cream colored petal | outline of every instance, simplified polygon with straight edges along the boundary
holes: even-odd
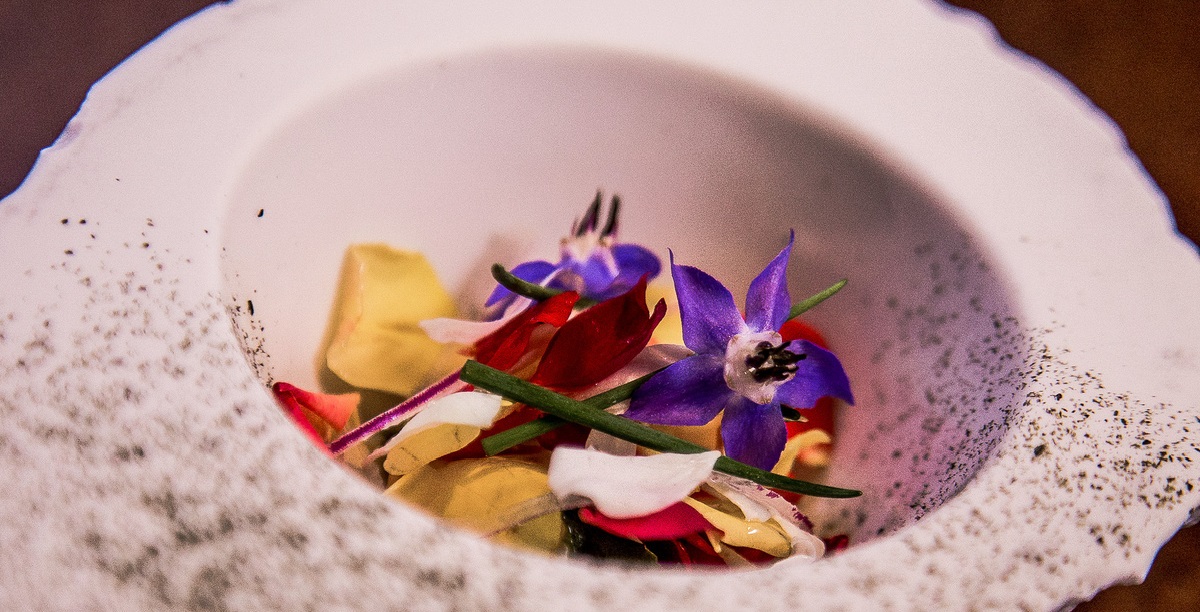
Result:
[[[399,432],[378,449],[371,454],[371,458],[377,458],[386,453],[390,454],[392,450],[410,438],[419,434],[428,429],[443,425],[462,426],[470,426],[454,437],[469,433],[470,428],[474,429],[474,435],[478,435],[479,430],[490,427],[500,415],[502,411],[502,401],[500,397],[489,393],[477,392],[460,392],[437,398],[420,407],[420,411],[407,422]],[[426,444],[434,439],[424,435]],[[444,432],[449,432],[455,428],[442,428]],[[444,452],[450,452],[463,446],[458,446]]]
[[[601,513],[613,518],[628,518],[648,515],[663,509],[685,498],[711,474],[713,465],[721,453],[714,451],[695,454],[680,454],[666,453],[650,456],[616,456],[593,450],[559,446],[553,452],[549,468],[549,483],[556,496],[564,502],[574,497],[589,499]]]
[[[690,497],[682,501],[699,512],[703,517],[722,533],[720,541],[730,545],[758,549],[777,557],[785,557],[791,554],[792,548],[790,540],[775,523],[748,520],[730,511],[714,507]]]
[[[789,539],[792,550],[791,555],[812,558],[820,558],[824,553],[824,542],[808,531],[807,521],[796,507],[777,493],[750,481],[723,474],[714,473],[705,485],[707,490],[724,498],[737,507],[745,517],[757,521],[766,521],[777,526]]]

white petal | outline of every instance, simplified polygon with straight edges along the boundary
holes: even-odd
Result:
[[[444,343],[454,343],[468,345],[472,345],[481,338],[495,331],[507,323],[507,319],[499,319],[495,321],[473,321],[449,318],[437,318],[420,321],[418,324],[430,338],[437,342]]]
[[[591,501],[602,514],[614,518],[630,518],[648,515],[668,507],[686,497],[709,476],[720,453],[715,451],[693,454],[679,454],[667,453],[649,456],[615,456],[592,450],[559,446],[552,454],[548,472],[550,488],[560,500],[566,501],[571,497],[582,497]]]
[[[476,321],[448,318],[437,318],[420,321],[418,324],[430,338],[437,342],[472,345],[480,339],[494,332],[507,323],[532,303],[531,299],[520,297],[505,309],[504,314],[498,319],[491,321]]]
[[[425,429],[443,424],[469,425],[481,428],[486,428],[492,425],[501,409],[501,399],[498,395],[473,391],[455,393],[430,401],[390,440],[371,454],[372,459],[382,455],[405,439]]]

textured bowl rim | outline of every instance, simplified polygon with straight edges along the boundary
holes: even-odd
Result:
[[[212,340],[212,349],[186,358],[218,374],[132,388],[148,398],[174,398],[182,415],[199,414],[198,383],[234,406],[267,406],[271,401],[236,356],[238,344],[220,323],[219,203],[257,140],[307,104],[384,69],[492,47],[588,45],[686,63],[760,85],[830,115],[944,195],[1016,287],[1026,330],[1043,351],[1053,375],[1029,378],[1029,398],[994,458],[958,496],[908,529],[801,570],[782,568],[753,573],[641,573],[533,558],[493,549],[403,511],[379,507],[366,489],[346,494],[372,511],[400,515],[410,525],[358,536],[399,547],[421,547],[421,559],[382,553],[373,545],[312,536],[304,571],[288,575],[282,541],[261,538],[257,590],[227,580],[220,596],[258,607],[290,608],[308,602],[503,609],[539,605],[643,609],[729,607],[774,589],[760,609],[790,608],[797,600],[816,607],[1059,608],[1090,597],[1106,585],[1143,577],[1158,547],[1200,506],[1197,476],[1187,456],[1196,438],[1185,429],[1200,408],[1200,265],[1193,247],[1175,233],[1165,201],[1113,124],[1062,78],[1001,44],[988,24],[973,14],[922,1],[833,5],[620,2],[587,8],[540,3],[412,3],[245,0],[210,8],[172,28],[94,86],[79,114],[14,195],[0,203],[0,248],[8,291],[0,299],[0,315],[10,312],[0,359],[3,372],[29,373],[0,381],[0,399],[22,419],[21,403],[52,413],[107,385],[99,374],[82,377],[78,394],[53,393],[56,367],[74,368],[78,358],[62,350],[30,366],[34,322],[47,321],[44,342],[67,342],[85,328],[64,321],[63,306],[90,299],[165,311],[150,329],[163,329],[177,312],[210,312],[206,323],[180,324]],[[67,506],[54,506],[45,517],[0,528],[5,550],[25,551],[38,562],[0,572],[7,587],[50,583],[78,566],[65,551],[80,550],[86,533],[66,528],[40,557],[26,536],[69,521]],[[32,588],[28,601],[54,607],[90,605],[132,595],[140,602],[182,601],[189,587],[168,576],[156,596],[150,579],[114,580],[102,571],[56,593]],[[191,580],[191,593],[213,586],[205,571],[221,558],[248,554],[241,544],[217,542],[186,552],[155,552]],[[281,474],[288,460],[312,465],[317,478],[341,478],[269,418],[261,429]],[[169,298],[100,294],[127,269],[173,285]],[[55,224],[83,227],[87,217],[106,221],[93,262],[78,262],[79,235],[50,234]],[[32,471],[32,437],[11,460],[29,492],[64,469],[49,462]],[[150,261],[137,251],[139,235],[172,245]],[[180,467],[165,460],[158,467],[112,467],[117,479]],[[203,474],[176,486],[200,499],[214,486]],[[3,501],[6,516],[26,512],[29,494]],[[184,445],[204,456],[201,430],[187,430]],[[163,163],[182,142],[190,148],[187,164]],[[405,576],[392,589],[367,586],[388,575]],[[149,334],[160,343],[180,341],[173,331]],[[343,568],[348,549],[358,550],[354,572]],[[91,510],[101,513],[120,498],[103,498]],[[116,336],[133,345],[139,336],[125,328]],[[137,169],[168,165],[149,177]]]

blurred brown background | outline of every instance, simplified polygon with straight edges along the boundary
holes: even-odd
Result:
[[[1124,129],[1133,150],[1170,200],[1182,232],[1200,242],[1200,33],[1200,2],[1193,0],[956,0],[954,4],[982,13],[993,22],[1004,39],[1065,75]],[[204,0],[0,0],[0,198],[13,191],[31,168],[39,149],[51,144],[78,107],[90,84],[168,26],[210,3]],[[1078,609],[1092,612],[1125,610],[1200,611],[1200,526],[1182,531],[1160,553],[1145,585],[1111,588]]]

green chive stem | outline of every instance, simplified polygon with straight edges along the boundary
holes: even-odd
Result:
[[[580,402],[474,361],[468,361],[461,370],[462,380],[477,387],[542,410],[548,414],[591,428],[656,451],[689,454],[709,451],[705,447],[691,443],[626,418],[591,408]],[[715,470],[750,480],[771,488],[820,497],[843,498],[860,496],[862,492],[792,479],[750,466],[722,456],[716,461]]]
[[[497,454],[517,445],[549,432],[568,422],[557,417],[548,415],[536,420],[522,424],[494,435],[484,438],[481,442],[484,452],[489,456]],[[591,397],[580,403],[592,410],[602,410],[628,399],[637,388],[658,371],[649,374]]]
[[[787,316],[787,320],[793,319],[810,310],[819,304],[840,291],[847,283],[848,279],[843,279],[801,302],[792,306]]]
[[[538,301],[542,301],[560,293],[561,291],[544,287],[524,280],[517,277],[510,272],[502,264],[496,263],[491,266],[492,277],[501,285],[518,295]]]

